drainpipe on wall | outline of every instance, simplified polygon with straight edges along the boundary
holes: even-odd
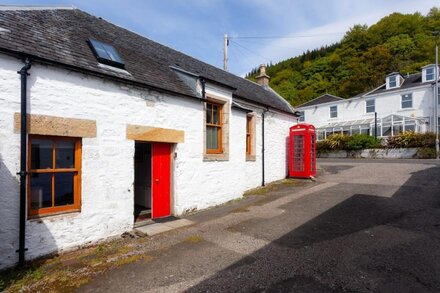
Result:
[[[27,171],[26,173],[27,153],[27,85],[27,76],[29,75],[28,71],[31,67],[30,59],[25,59],[25,65],[16,73],[20,74],[21,82],[21,115],[20,146],[20,172],[16,174],[20,176],[20,192],[19,235],[19,248],[17,251],[19,254],[19,266],[23,266],[25,261],[25,252],[27,249],[25,248],[25,244],[26,204],[26,179]]]
[[[200,80],[202,88],[202,93],[201,91],[202,96],[202,100],[205,101],[206,99],[206,90],[205,86],[206,82],[205,79],[201,78]]]
[[[264,128],[265,122],[265,113],[269,111],[268,109],[264,109],[262,113],[262,186],[265,186],[265,126]]]

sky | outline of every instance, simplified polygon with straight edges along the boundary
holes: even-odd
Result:
[[[276,62],[299,55],[306,50],[332,44],[340,40],[348,29],[357,23],[371,25],[392,12],[410,13],[419,12],[425,15],[433,6],[440,6],[440,2],[436,0],[310,0],[162,0],[127,0],[123,1],[107,0],[73,0],[69,2],[61,2],[64,0],[26,1],[16,0],[12,2],[0,1],[0,4],[31,5],[72,5],[91,14],[101,17],[115,24],[126,28],[148,38],[223,69],[223,45],[224,33],[230,37],[228,49],[229,56],[228,71],[241,76],[262,63]]]

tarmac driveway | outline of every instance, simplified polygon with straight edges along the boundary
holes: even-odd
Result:
[[[197,223],[193,226],[151,237],[145,251],[151,258],[120,267],[100,276],[79,290],[87,292],[142,292],[146,291],[161,292],[330,292],[440,292],[440,164],[434,161],[422,160],[320,160],[319,165],[321,174],[315,183],[286,184],[263,195],[255,196],[241,202],[214,209],[187,217]]]

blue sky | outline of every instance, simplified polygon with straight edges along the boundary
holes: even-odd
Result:
[[[311,49],[335,42],[341,39],[345,31],[355,24],[373,24],[382,17],[393,12],[412,13],[417,11],[426,14],[432,6],[440,6],[438,0],[425,0],[421,1],[407,0],[322,0],[318,1],[304,0],[222,0],[172,0],[152,1],[132,0],[120,1],[110,0],[100,1],[74,0],[69,2],[51,1],[16,1],[11,2],[1,1],[0,4],[61,5],[71,5],[131,30],[149,38],[218,67],[223,67],[223,36],[226,32],[230,37],[279,36],[288,38],[264,39],[232,39],[229,48],[229,71],[241,76],[261,63],[275,62],[301,54],[304,50]]]

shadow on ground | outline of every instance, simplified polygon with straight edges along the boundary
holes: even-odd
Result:
[[[261,292],[372,292],[438,292],[440,288],[440,223],[440,167],[436,166],[415,173],[389,198],[366,194],[354,194],[337,205],[250,255],[244,258],[189,289],[186,292]]]

